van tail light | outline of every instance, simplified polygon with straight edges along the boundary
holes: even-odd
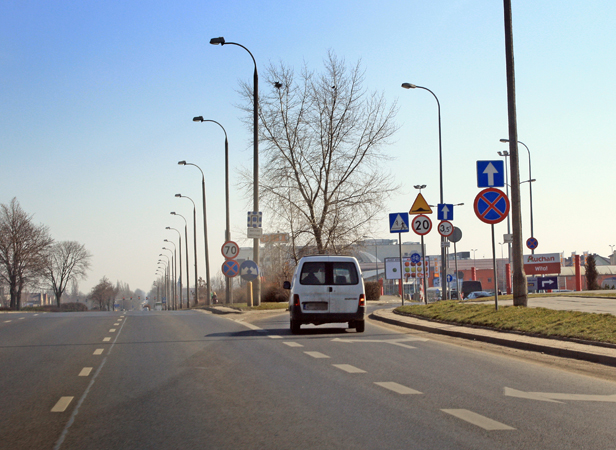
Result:
[[[363,294],[361,294],[359,298],[359,306],[365,306],[365,295]]]
[[[300,305],[300,299],[298,294],[294,294],[293,299],[293,305],[297,307],[301,306]]]

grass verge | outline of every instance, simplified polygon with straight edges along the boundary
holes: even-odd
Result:
[[[549,337],[563,337],[616,344],[616,316],[609,314],[601,314],[570,311],[560,311],[543,308],[536,308],[505,306],[496,311],[493,304],[475,304],[453,301],[442,301],[431,304],[425,305],[411,305],[395,308],[396,313],[428,318],[451,323],[482,326],[505,331],[515,331]]]

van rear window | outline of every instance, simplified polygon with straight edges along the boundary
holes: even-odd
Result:
[[[305,285],[355,285],[359,284],[359,276],[354,263],[350,262],[307,262],[303,264],[300,276],[300,284]]]

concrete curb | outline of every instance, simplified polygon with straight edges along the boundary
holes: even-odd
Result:
[[[447,324],[393,313],[393,308],[377,310],[370,314],[370,318],[395,325],[427,332],[489,343],[524,350],[539,352],[556,356],[582,360],[616,367],[616,348],[606,347],[556,339],[542,338],[515,333],[504,332],[458,325]]]

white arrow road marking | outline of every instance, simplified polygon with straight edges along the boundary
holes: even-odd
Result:
[[[496,430],[516,430],[514,428],[493,420],[486,417],[465,409],[441,409],[441,411],[454,416],[465,421],[489,431]]]
[[[486,166],[486,167],[483,173],[488,175],[488,186],[494,186],[494,175],[498,173],[498,170],[493,166],[491,162]]]
[[[375,382],[374,384],[378,385],[382,387],[390,390],[399,394],[405,395],[416,394],[423,394],[420,392],[395,382]]]
[[[616,394],[608,395],[599,395],[577,394],[558,393],[528,392],[520,391],[506,387],[504,389],[504,395],[512,397],[523,398],[542,401],[561,403],[563,403],[557,400],[582,401],[611,402],[616,402]]]

